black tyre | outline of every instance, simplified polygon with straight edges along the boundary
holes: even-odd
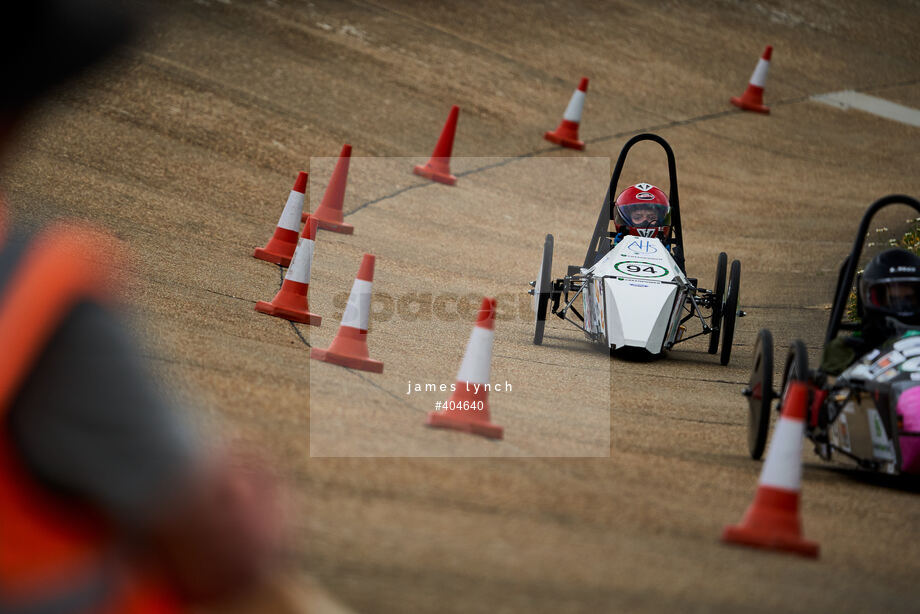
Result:
[[[534,344],[538,345],[542,343],[549,302],[552,295],[553,280],[551,272],[554,240],[552,235],[548,234],[545,239],[541,264],[534,288],[534,307],[535,313]]]
[[[750,455],[754,460],[758,460],[762,457],[766,444],[770,420],[770,408],[774,395],[772,386],[773,381],[774,356],[772,335],[768,329],[762,329],[758,334],[754,349],[754,359],[748,386],[744,393],[748,398],[749,409],[748,444]]]
[[[722,336],[720,362],[723,366],[727,365],[730,359],[739,299],[741,267],[740,261],[734,260],[731,264],[721,321]]]
[[[721,252],[717,258],[717,265],[714,286],[714,301],[712,309],[711,326],[712,330],[710,334],[708,352],[711,354],[716,354],[718,350],[725,289],[726,282],[727,262],[727,256],[725,252]]]
[[[785,398],[789,382],[794,381],[806,382],[809,378],[809,374],[807,350],[803,342],[799,340],[795,340],[790,347],[787,353],[783,374],[782,387],[780,393],[781,402],[777,407],[777,411],[780,411]]]

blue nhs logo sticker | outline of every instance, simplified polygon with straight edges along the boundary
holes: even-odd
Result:
[[[640,254],[650,254],[655,253],[659,250],[650,240],[640,238],[631,240],[627,245],[627,249],[633,253]]]

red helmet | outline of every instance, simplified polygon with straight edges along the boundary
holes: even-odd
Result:
[[[616,199],[614,221],[617,233],[642,236],[666,241],[670,234],[671,210],[668,198],[662,190],[650,184],[644,183],[639,183],[624,190]]]

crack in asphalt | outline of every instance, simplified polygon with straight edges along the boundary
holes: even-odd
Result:
[[[747,382],[742,382],[727,380],[703,378],[672,376],[668,376],[672,379],[687,381],[693,381],[715,383],[737,385],[741,386],[749,384]],[[633,375],[639,376],[660,378],[660,374],[644,373],[633,373]]]
[[[747,422],[731,422],[715,420],[709,420],[698,418],[693,418],[671,415],[663,413],[645,410],[639,411],[631,411],[625,408],[617,408],[617,412],[627,415],[654,418],[662,418],[670,420],[700,424],[739,427],[746,426]]]
[[[632,135],[666,129],[685,126],[742,113],[739,108],[726,110],[688,118],[674,120],[641,128],[628,130],[608,135],[586,139],[585,144],[595,144]],[[457,173],[455,176],[459,178],[475,174],[556,151],[564,151],[562,147],[552,146],[538,149],[516,156],[511,156],[499,161]],[[426,181],[404,187],[391,193],[363,203],[350,211],[343,213],[344,218],[370,206],[396,197],[409,191],[437,185],[437,182]],[[800,96],[770,103],[774,106],[778,106],[808,101],[811,96]]]
[[[601,367],[595,368],[587,368],[577,365],[559,363],[542,361],[515,356],[493,353],[493,357],[505,358],[511,360],[515,360],[533,364],[538,364],[563,368],[573,368],[580,369],[583,371],[609,371]]]
[[[299,328],[297,327],[295,322],[288,320],[288,322],[293,330],[297,336],[307,347],[312,348],[312,345],[306,339]],[[281,285],[283,285],[285,274],[285,269],[282,265],[278,264],[279,275],[280,277],[279,290]]]

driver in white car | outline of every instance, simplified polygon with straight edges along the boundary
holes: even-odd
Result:
[[[668,198],[662,190],[648,183],[639,183],[625,189],[617,198],[615,203],[614,220],[617,235],[613,239],[614,246],[623,238],[628,235],[659,239],[668,247],[668,239],[670,235],[671,215],[671,208]]]

